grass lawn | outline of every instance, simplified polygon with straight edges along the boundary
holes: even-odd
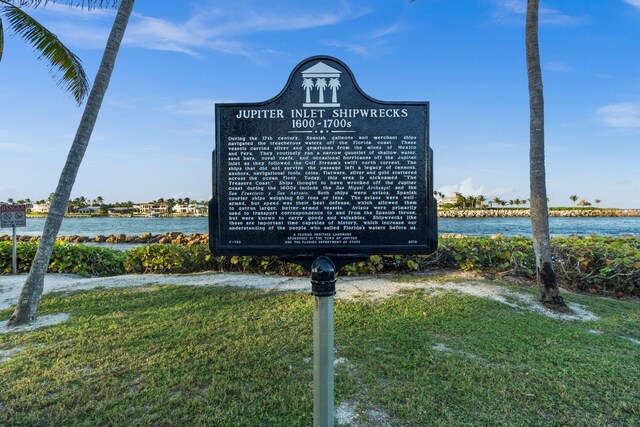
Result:
[[[137,425],[308,426],[312,424],[312,297],[303,293],[280,293],[230,288],[163,286],[45,295],[40,314],[69,313],[72,317],[66,322],[28,332],[0,334],[0,421],[0,425],[63,425],[68,426]],[[458,425],[573,425],[577,426],[640,425],[640,344],[640,307],[637,301],[618,301],[596,297],[567,295],[568,300],[582,304],[601,318],[591,322],[557,320],[491,300],[450,292],[410,290],[380,302],[335,300],[336,414],[353,425],[445,426]],[[11,310],[0,311],[0,319],[7,320]]]

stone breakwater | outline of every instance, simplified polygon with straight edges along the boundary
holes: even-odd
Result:
[[[529,209],[480,209],[476,210],[454,209],[438,210],[438,216],[442,218],[482,218],[505,217],[529,217]],[[640,210],[630,209],[570,209],[568,210],[551,210],[548,214],[552,217],[640,217]]]
[[[74,235],[66,236],[59,236],[56,240],[60,242],[77,243],[118,243],[141,244],[174,244],[185,245],[208,244],[209,240],[208,233],[198,234],[199,233],[185,234],[178,232],[168,232],[170,233],[158,234],[144,233],[140,235],[132,235],[118,234],[114,235],[90,237]],[[40,236],[17,236],[17,240],[21,242],[35,242],[40,240]],[[10,241],[13,239],[8,235],[0,235],[0,241]]]

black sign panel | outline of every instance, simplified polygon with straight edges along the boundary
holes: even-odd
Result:
[[[252,255],[311,256],[338,254],[426,254],[435,251],[437,244],[436,208],[432,187],[432,155],[428,140],[428,102],[381,102],[364,94],[345,64],[333,57],[319,56],[306,59],[294,69],[284,90],[276,97],[266,102],[238,104],[216,104],[216,145],[213,155],[213,194],[209,214],[210,246],[213,253],[221,255]]]

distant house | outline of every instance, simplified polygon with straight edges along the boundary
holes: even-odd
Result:
[[[99,213],[101,209],[101,207],[99,206],[90,206],[88,207],[80,208],[75,211],[76,212],[78,213],[89,214]]]
[[[195,204],[177,204],[173,206],[173,212],[177,214],[190,215],[194,215],[198,213],[198,206]]]
[[[138,209],[135,207],[116,207],[108,209],[108,215],[113,216],[128,215],[132,215],[138,212]]]
[[[41,213],[45,214],[49,212],[50,207],[50,203],[34,203],[31,208],[30,211],[32,213]]]
[[[592,204],[584,199],[577,203],[577,206],[584,207],[588,206],[592,206]]]
[[[198,215],[202,216],[202,215],[206,216],[208,213],[208,204],[204,203],[200,203],[196,205],[197,216]]]
[[[150,216],[163,216],[169,214],[169,208],[168,204],[164,203],[159,203],[145,203],[133,206],[138,210],[141,215]]]
[[[450,195],[440,199],[436,202],[438,207],[443,207],[448,204],[452,205],[456,203],[458,199],[456,195],[454,194],[455,195]]]

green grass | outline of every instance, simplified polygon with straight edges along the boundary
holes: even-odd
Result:
[[[0,335],[0,350],[26,348],[0,363],[0,425],[141,425],[308,426],[312,421],[312,298],[305,293],[272,293],[231,288],[165,286],[52,295],[44,297],[40,314],[65,312],[72,314],[69,321],[33,331]],[[640,338],[640,312],[637,302],[571,295],[566,298],[582,304],[602,317],[600,321],[583,323],[555,320],[527,311],[519,311],[497,302],[458,294],[413,290],[381,302],[336,300],[335,341],[338,356],[348,361],[336,367],[336,407],[348,401],[357,409],[360,425],[376,425],[371,410],[378,411],[390,425],[573,425],[577,426],[636,425],[640,422],[640,346],[620,337]],[[8,319],[10,310],[0,311],[0,319]]]

